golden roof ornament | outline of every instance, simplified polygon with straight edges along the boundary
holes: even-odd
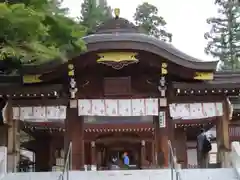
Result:
[[[118,8],[116,8],[114,9],[115,19],[118,19],[120,14],[120,9]]]

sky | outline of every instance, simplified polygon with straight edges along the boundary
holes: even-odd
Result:
[[[204,48],[208,42],[204,38],[204,33],[210,31],[210,26],[206,23],[206,19],[213,16],[216,16],[217,12],[216,6],[214,4],[214,0],[120,0],[122,1],[114,0],[107,0],[108,4],[113,8],[120,8],[120,16],[129,20],[133,22],[133,15],[138,5],[144,2],[147,2],[156,6],[159,10],[159,14],[166,20],[167,24],[167,30],[173,34],[173,40],[172,44],[177,48],[182,51],[192,56],[206,61],[213,60],[212,56],[207,56],[204,52]],[[80,16],[81,4],[83,0],[63,0],[63,6],[69,8],[69,12],[71,17],[76,17]]]

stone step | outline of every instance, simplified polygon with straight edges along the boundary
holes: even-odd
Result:
[[[69,171],[69,180],[77,180],[81,179],[88,180],[160,180],[158,179],[167,180],[171,180],[171,169],[165,169],[161,170],[134,170],[100,171],[86,171],[88,172],[80,171]],[[237,180],[238,178],[237,174],[235,173],[234,169],[230,168],[220,168],[218,169],[183,169],[179,172],[181,172],[181,180]],[[11,173],[6,175],[2,180],[61,180],[59,179],[61,172],[30,172],[26,173]],[[174,174],[174,180],[175,180],[175,172]]]
[[[237,180],[238,178],[237,172],[232,168],[216,168],[214,169],[183,169],[181,170],[181,174],[182,180]]]

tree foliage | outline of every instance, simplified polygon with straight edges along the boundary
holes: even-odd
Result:
[[[151,4],[145,2],[137,7],[135,12],[134,17],[135,24],[145,31],[148,35],[151,35],[164,41],[172,42],[172,34],[166,31],[166,24],[167,24],[163,17],[158,15],[158,8]]]
[[[239,4],[235,1],[231,0],[216,0],[215,3],[218,9],[218,16],[207,19],[207,23],[212,26],[211,31],[205,34],[205,38],[209,41],[205,49],[205,52],[212,55],[221,61],[221,70],[235,70],[240,68],[240,62],[239,64],[240,56],[240,8]]]
[[[109,7],[106,0],[84,0],[81,6],[81,18],[80,20],[82,25],[83,25],[88,28],[88,33],[92,33],[97,27],[108,19],[112,18],[112,10],[110,6]]]
[[[0,31],[0,60],[15,60],[22,64],[32,64],[30,63],[39,64],[57,58],[60,60],[67,60],[68,55],[75,52],[79,52],[85,49],[84,44],[80,38],[85,34],[85,30],[82,26],[66,16],[66,9],[61,9],[58,1],[54,0],[17,0],[19,1],[0,2],[0,22],[1,26]]]

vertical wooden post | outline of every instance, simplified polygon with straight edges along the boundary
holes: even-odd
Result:
[[[169,132],[168,134],[169,128],[170,119],[169,116],[169,110],[168,106],[169,102],[169,92],[171,92],[171,89],[169,89],[169,82],[167,82],[168,69],[168,65],[166,62],[162,62],[161,67],[161,78],[159,81],[158,89],[160,93],[159,106],[159,113],[160,111],[165,113],[161,120],[164,121],[160,128],[159,129],[158,137],[160,141],[158,144],[158,146],[160,146],[158,150],[158,161],[160,166],[163,166],[168,167],[168,161],[169,157],[168,146]],[[159,122],[160,118],[158,121],[158,126],[160,126]]]
[[[145,153],[146,149],[145,151],[146,145],[146,143],[143,139],[141,142],[141,168],[143,168],[147,165],[145,163],[146,161],[146,155]]]
[[[161,135],[161,148],[162,146],[161,150],[163,154],[164,158],[164,166],[165,168],[168,167],[169,159],[169,154],[168,141],[168,137],[166,131],[164,134],[164,130]]]
[[[35,160],[36,162],[35,167],[35,171],[40,172],[44,171],[48,171],[51,170],[52,166],[51,168],[49,161],[50,157],[50,140],[49,136],[40,136],[35,138],[37,139],[34,141],[35,151]]]
[[[70,106],[68,106],[67,109],[67,114],[65,122],[65,142],[65,146],[69,147],[69,143],[71,140],[72,144],[72,169],[75,170],[83,170],[84,168],[84,131],[83,127],[84,121],[83,117],[79,117],[78,114],[78,109],[76,108],[70,108]],[[65,150],[69,149],[65,147]]]
[[[8,129],[8,125],[3,125],[1,126],[0,127],[0,146],[6,146],[7,148],[8,140],[7,142]]]
[[[96,166],[96,145],[94,141],[92,141],[91,144],[91,165]]]
[[[154,168],[155,166],[155,152],[154,145],[154,141],[152,141],[151,144],[151,164]]]
[[[49,139],[49,167],[52,168],[54,164],[55,164],[58,157],[55,156],[56,149],[55,144],[55,138],[54,136],[50,136]]]
[[[6,118],[7,116],[7,105],[5,100],[1,100],[0,103],[0,108],[3,108],[1,109],[2,117],[2,123],[4,124],[0,124],[0,146],[4,146],[7,147],[7,142],[8,144],[7,139],[8,131],[8,127],[7,123],[8,119]]]
[[[217,149],[217,163],[220,163],[221,161],[220,153],[221,145],[221,123],[219,122],[223,119],[221,117],[217,117],[216,120],[217,120],[216,125],[216,135]],[[199,158],[199,153],[198,156]]]
[[[169,167],[169,154],[170,156],[168,141],[170,140],[173,149],[175,147],[174,144],[174,138],[175,126],[174,122],[171,117],[170,114],[169,104],[173,101],[175,96],[174,93],[174,88],[173,90],[171,82],[168,82],[167,93],[167,106],[165,110],[166,114],[166,126],[163,130],[163,131],[161,132],[165,134],[160,136],[165,139],[161,141],[163,142],[162,146],[164,147],[163,151],[164,150],[165,167]]]
[[[159,120],[157,116],[155,119],[155,162],[154,160],[155,164],[153,165],[157,165],[161,167],[164,166],[164,167],[168,167],[168,158],[169,160],[168,153],[168,119],[166,119],[166,127],[164,128],[159,128]]]
[[[19,119],[13,119],[13,110],[12,101],[13,100],[9,99],[5,107],[4,114],[5,121],[7,122],[8,126],[8,130],[7,134],[8,139],[7,142],[8,156],[7,163],[8,161],[7,167],[8,165],[8,172],[16,172],[17,170],[20,158],[20,134],[19,123]]]
[[[154,156],[153,154],[154,158],[153,164],[156,168],[158,165],[158,154],[160,150],[159,151],[160,147],[160,139],[161,141],[160,137],[160,133],[159,130],[160,132],[159,126],[158,117],[154,117],[154,127],[155,125],[154,132]]]
[[[229,161],[228,157],[228,153],[230,149],[229,145],[229,129],[228,131],[230,117],[229,116],[229,104],[227,103],[227,99],[225,98],[223,102],[223,116],[218,118],[217,119],[217,124],[216,128],[217,134],[218,155],[218,162],[222,164],[220,165],[223,167],[228,167],[228,166],[227,162]]]
[[[14,144],[15,160],[15,171],[16,173],[19,164],[20,158],[20,133],[19,124],[19,120],[14,120],[15,127],[14,128],[14,138],[15,144]]]
[[[187,139],[185,130],[182,128],[176,128],[175,131],[175,143],[174,141],[175,146],[177,159],[178,163],[182,165],[183,168],[186,168],[187,166]]]
[[[7,151],[8,152],[7,159],[7,168],[8,172],[15,172],[16,170],[16,149],[16,145],[15,147],[16,141],[15,143],[16,139],[15,136],[16,132],[15,132],[16,130],[15,125],[16,127],[16,122],[17,121],[13,120],[13,113],[12,102],[13,101],[9,100],[6,109],[6,117],[9,128],[8,129],[8,134]]]

